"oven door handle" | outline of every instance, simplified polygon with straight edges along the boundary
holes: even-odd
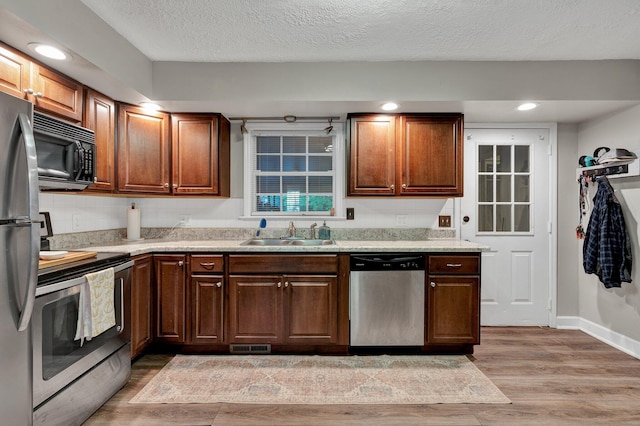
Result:
[[[40,296],[67,289],[84,283],[86,280],[84,276],[82,276],[77,278],[37,288],[36,291],[36,296]],[[114,267],[114,273],[133,267],[134,263],[133,261],[128,261],[120,265]]]
[[[124,284],[124,280],[121,276],[119,279],[120,285],[120,324],[121,325],[117,326],[117,331],[118,331],[120,335],[125,329],[125,307]]]

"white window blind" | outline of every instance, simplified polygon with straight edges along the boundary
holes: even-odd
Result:
[[[336,205],[337,176],[336,135],[319,135],[319,130],[305,131],[258,131],[250,132],[249,141],[249,174],[245,169],[245,177],[248,181],[249,195],[245,194],[245,203],[250,203],[250,216],[328,216]]]

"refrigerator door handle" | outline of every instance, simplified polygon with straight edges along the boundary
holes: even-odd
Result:
[[[22,135],[27,162],[28,184],[29,216],[32,221],[39,216],[37,157],[35,142],[31,125],[27,114],[22,113],[18,115],[18,124],[20,131],[14,131],[11,143],[18,143]],[[39,223],[32,223],[30,231],[30,247],[29,266],[27,278],[27,287],[23,305],[20,310],[20,315],[17,327],[19,332],[27,329],[32,315],[35,299],[35,295],[38,279],[39,243],[40,245],[40,227]]]

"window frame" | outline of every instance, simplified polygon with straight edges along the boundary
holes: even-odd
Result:
[[[304,218],[325,220],[331,218],[340,218],[335,215],[331,216],[330,212],[320,214],[316,212],[302,212],[294,214],[290,212],[265,212],[253,211],[253,201],[255,197],[255,175],[253,168],[256,160],[257,136],[332,136],[333,140],[333,165],[334,169],[333,180],[333,206],[335,214],[343,211],[345,178],[345,144],[344,127],[342,123],[332,123],[333,129],[330,135],[326,135],[323,131],[328,125],[328,121],[320,122],[298,122],[294,123],[278,122],[258,122],[245,124],[247,131],[243,136],[244,151],[243,190],[244,218],[253,219],[260,217],[266,217],[276,219],[291,219]]]

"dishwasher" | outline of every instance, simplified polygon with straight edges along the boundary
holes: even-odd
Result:
[[[410,254],[351,254],[350,259],[349,311],[350,319],[350,346],[361,347],[424,346],[425,337],[425,261],[423,256]]]

